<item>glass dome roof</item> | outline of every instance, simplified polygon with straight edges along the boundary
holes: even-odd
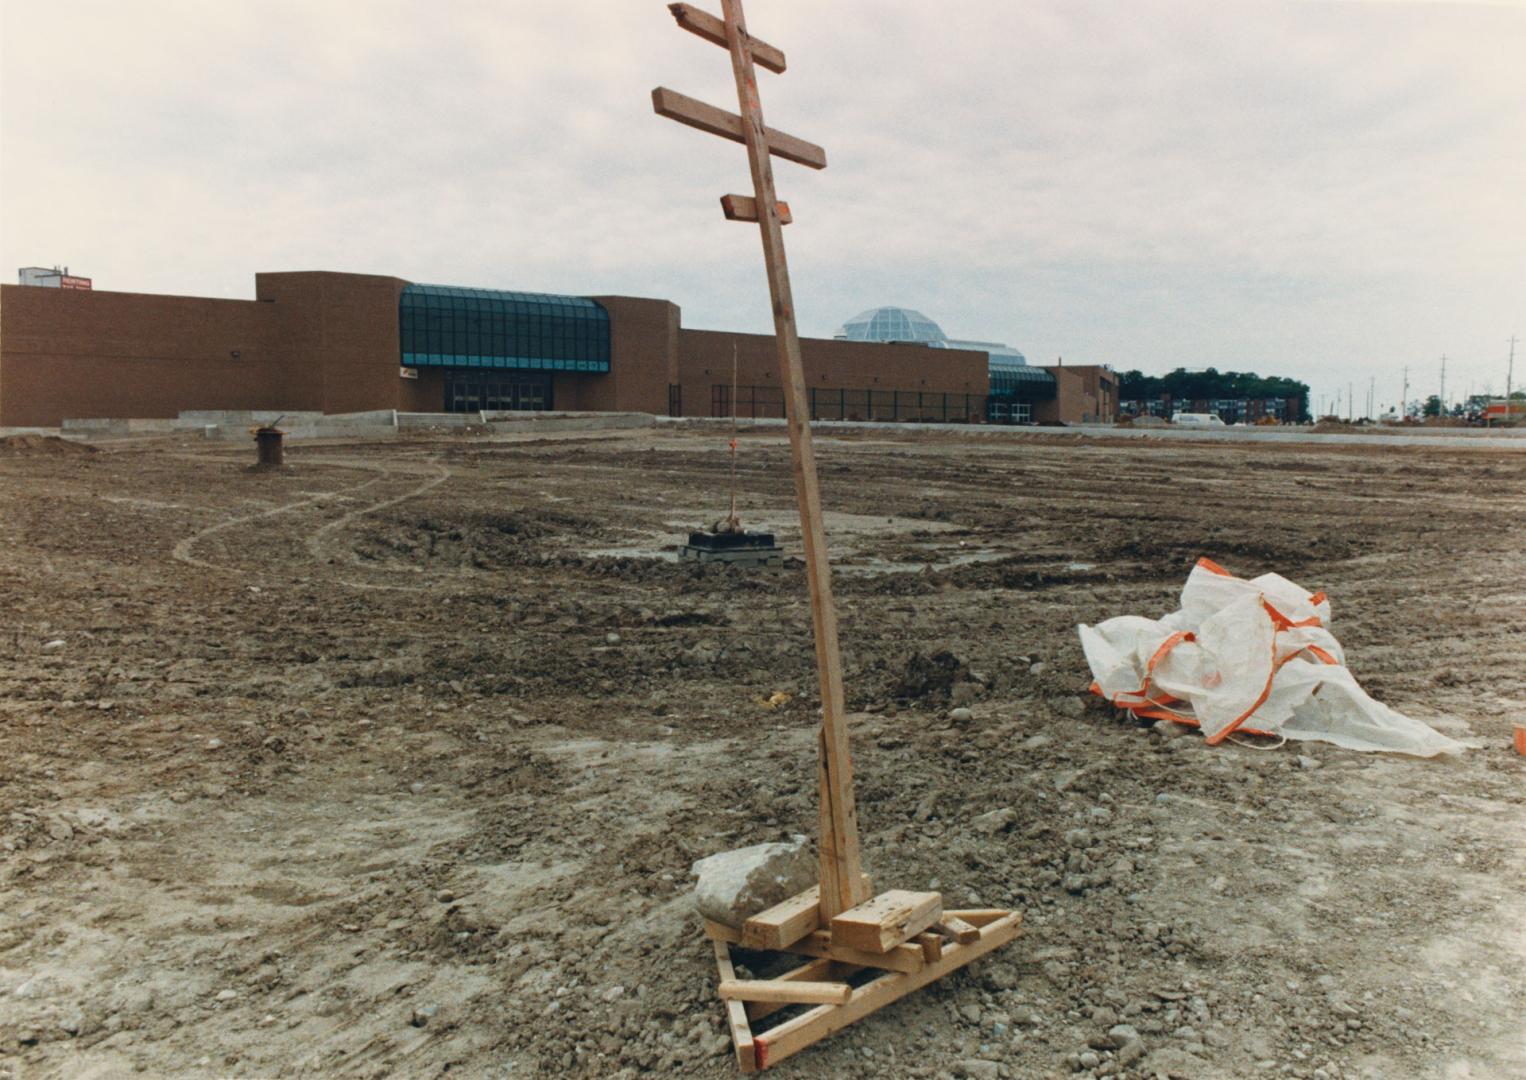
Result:
[[[942,343],[948,341],[945,333],[935,322],[919,312],[911,309],[887,306],[868,310],[847,320],[836,336],[855,341]]]

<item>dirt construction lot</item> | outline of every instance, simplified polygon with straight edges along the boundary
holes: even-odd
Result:
[[[534,438],[429,437],[290,447],[286,471],[249,471],[253,447],[172,438],[81,447],[24,438],[0,451],[0,1077],[734,1076],[710,954],[691,909],[689,865],[704,854],[815,830],[815,671],[801,563],[746,571],[679,564],[668,557],[684,531],[725,512],[725,434],[676,428]],[[1509,1078],[1526,1074],[1526,760],[1508,749],[1512,722],[1526,722],[1526,454],[1511,451],[1178,445],[868,432],[818,440],[841,617],[864,858],[879,887],[940,888],[951,907],[1017,906],[1025,932],[1007,948],[777,1066],[779,1077]],[[1329,594],[1352,669],[1377,698],[1477,745],[1458,760],[1418,761],[1305,745],[1205,747],[1196,735],[1138,727],[1093,697],[1073,626],[1124,613],[1163,615],[1199,555],[1246,577],[1272,569]],[[777,428],[741,437],[741,515],[799,553],[786,446]],[[1149,1052],[1126,1063],[1106,1043],[1119,1022],[1136,1028]],[[1007,808],[983,834],[971,819]]]

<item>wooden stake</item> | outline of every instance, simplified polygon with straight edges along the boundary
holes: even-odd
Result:
[[[747,148],[771,297],[791,448],[812,611],[823,713],[820,770],[822,835],[820,839],[822,912],[825,920],[866,900],[861,883],[861,865],[838,637],[816,467],[809,423],[809,408],[771,161],[770,133],[765,126],[740,0],[722,0],[725,33],[737,87],[743,139]]]
[[[846,1004],[851,996],[852,990],[848,983],[798,980],[744,980],[733,979],[720,981],[718,995],[724,1000],[733,1001],[792,1004]]]

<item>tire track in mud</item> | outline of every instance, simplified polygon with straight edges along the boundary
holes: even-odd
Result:
[[[352,495],[385,479],[388,474],[386,470],[378,469],[379,475],[356,485],[308,497],[252,514],[229,518],[191,534],[176,543],[171,553],[174,560],[197,568],[242,573],[249,572],[243,567],[212,563],[196,558],[192,553],[198,544],[211,535],[242,525],[269,518],[318,504],[330,499]],[[372,468],[368,466],[351,465],[356,468]]]
[[[373,471],[376,475],[360,483],[310,496],[255,513],[229,518],[197,531],[177,542],[171,552],[175,560],[195,568],[241,573],[250,572],[248,567],[210,562],[194,556],[196,546],[212,535],[244,525],[326,503],[330,500],[351,497],[391,478],[417,473],[406,470],[348,459],[315,459],[313,463],[344,468]],[[311,532],[304,541],[309,553],[318,562],[326,558],[322,545],[322,537],[358,518],[422,495],[443,483],[452,475],[448,467],[433,459],[430,463],[438,471],[421,484],[398,496],[381,500],[351,511]],[[356,587],[384,588],[388,587],[340,581]]]
[[[323,562],[333,553],[341,554],[347,561],[357,566],[365,565],[352,549],[337,550],[331,546],[326,550],[326,538],[338,530],[363,517],[421,496],[449,481],[453,474],[450,468],[436,458],[428,462],[436,469],[436,474],[403,494],[356,509],[318,528],[307,537],[306,544],[310,555],[315,561]],[[423,592],[428,586],[367,582],[337,579],[336,584],[359,589]],[[424,574],[424,568],[406,565],[401,568],[412,574]],[[393,566],[388,569],[395,572],[399,567]]]

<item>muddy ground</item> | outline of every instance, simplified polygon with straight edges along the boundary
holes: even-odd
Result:
[[[717,431],[657,430],[546,438],[421,437],[390,442],[291,446],[286,471],[251,472],[252,448],[178,438],[102,444],[95,454],[17,443],[0,459],[0,1077],[215,1076],[733,1076],[711,956],[690,909],[689,864],[706,853],[815,830],[815,679],[803,571],[699,568],[666,560],[683,531],[724,512],[726,441]],[[841,617],[865,862],[880,886],[941,889],[951,906],[1016,905],[1026,932],[1006,949],[777,1066],[780,1077],[1505,1077],[1526,1075],[1526,760],[1507,750],[1512,721],[1526,722],[1526,454],[1496,451],[1100,443],[869,433],[818,441]],[[1245,577],[1271,569],[1328,592],[1352,668],[1377,698],[1479,745],[1456,761],[1413,761],[1305,744],[1266,750],[1140,727],[1091,697],[1074,623],[1170,610],[1191,563],[1204,554]],[[741,514],[799,554],[785,444],[776,428],[741,438]],[[1100,1042],[1119,1021],[1140,1031],[1149,1053],[1125,1066]],[[997,832],[977,833],[971,819],[1006,807]]]

